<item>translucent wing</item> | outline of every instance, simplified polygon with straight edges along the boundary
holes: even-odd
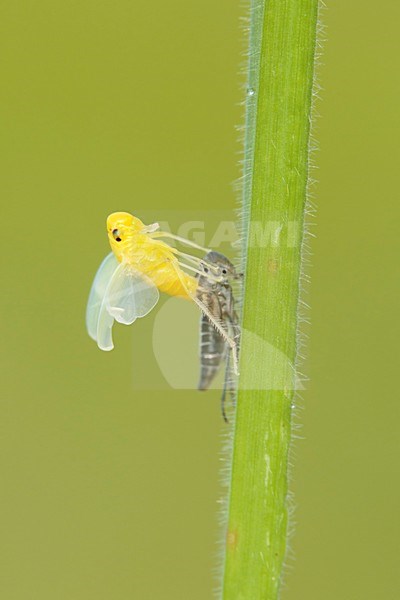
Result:
[[[157,288],[151,280],[125,263],[120,263],[107,257],[100,267],[95,279],[89,299],[87,313],[87,326],[89,334],[97,343],[100,349],[107,351],[113,349],[112,330],[114,320],[127,325],[133,323],[136,319],[144,316],[150,312],[159,299],[159,293]]]
[[[110,253],[102,262],[97,272],[91,288],[86,311],[86,325],[89,336],[97,342],[97,327],[100,310],[104,296],[112,276],[119,264],[114,254]]]
[[[136,270],[126,263],[122,263],[114,273],[111,281],[106,293],[106,308],[108,313],[116,320],[121,323],[128,325],[132,323],[138,318],[144,317],[153,309],[159,298],[159,292],[153,281],[143,274]]]

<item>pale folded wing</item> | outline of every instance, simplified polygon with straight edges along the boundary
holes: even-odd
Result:
[[[109,350],[113,349],[112,332],[112,327],[115,319],[121,323],[129,325],[137,319],[145,316],[152,310],[159,298],[159,292],[156,286],[149,278],[125,263],[119,263],[111,253],[103,262],[96,275],[89,298],[87,310],[86,322],[89,335],[96,341],[100,349]]]
[[[86,316],[86,324],[88,333],[91,338],[97,341],[97,326],[100,309],[104,296],[113,274],[119,264],[114,254],[110,253],[102,262],[95,276],[91,289],[87,305]]]

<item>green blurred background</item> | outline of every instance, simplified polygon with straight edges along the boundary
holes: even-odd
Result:
[[[236,126],[242,119],[239,67],[244,44],[238,18],[246,13],[242,5],[227,0],[195,2],[25,1],[2,3],[0,28],[1,70],[2,327],[0,440],[1,503],[0,588],[4,600],[206,599],[212,597],[222,430],[217,390],[200,396],[194,391],[133,389],[134,356],[141,355],[141,379],[157,382],[160,376],[151,346],[152,316],[132,328],[118,328],[115,352],[101,354],[84,330],[84,309],[93,273],[108,250],[103,221],[109,212],[122,209],[157,217],[157,211],[232,210],[235,200],[231,183],[239,176]],[[320,145],[317,194],[318,214],[309,299],[313,324],[304,370],[311,377],[299,415],[305,440],[296,443],[293,486],[298,507],[292,546],[297,559],[289,561],[284,600],[393,599],[398,597],[399,496],[398,463],[398,223],[400,212],[397,193],[399,99],[398,57],[400,4],[391,1],[384,10],[374,2],[336,0],[322,17],[328,31],[319,79],[324,90],[316,132]]]

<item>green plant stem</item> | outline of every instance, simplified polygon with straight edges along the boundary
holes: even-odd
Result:
[[[235,427],[223,589],[223,600],[273,600],[278,598],[286,547],[288,512],[288,455],[291,436],[291,418],[296,376],[295,372],[300,275],[308,170],[308,150],[317,23],[318,0],[253,0],[251,7],[251,22],[245,144],[243,218],[246,261],[239,388]]]

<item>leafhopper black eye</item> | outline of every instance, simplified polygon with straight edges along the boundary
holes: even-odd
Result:
[[[122,241],[119,235],[119,231],[118,229],[114,229],[112,232],[114,239],[118,242]]]

